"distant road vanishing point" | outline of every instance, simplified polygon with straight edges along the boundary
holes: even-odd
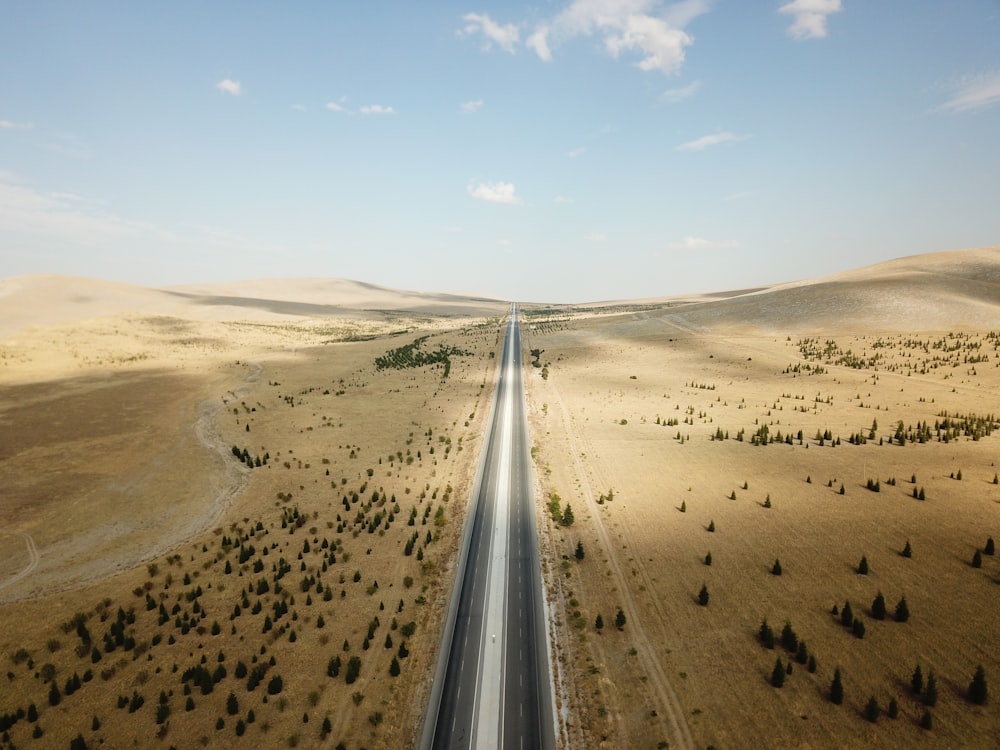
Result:
[[[468,543],[460,558],[456,586],[444,633],[435,683],[420,745],[423,750],[474,748],[522,750],[553,750],[556,741],[543,593],[537,545],[521,363],[521,344],[515,304],[504,335],[500,372],[477,482],[474,508],[470,509],[471,531],[464,536]]]

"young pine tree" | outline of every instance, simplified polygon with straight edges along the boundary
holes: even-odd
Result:
[[[830,689],[830,701],[837,705],[841,705],[844,698],[844,690],[842,682],[841,672],[839,668],[836,668]]]
[[[903,623],[909,620],[910,614],[905,596],[903,596],[897,605],[895,611],[895,618],[897,622]]]
[[[991,535],[987,540],[983,550],[984,554],[992,556],[995,555],[995,544]]]
[[[860,561],[857,568],[857,573],[861,575],[867,575],[869,572],[869,565],[866,556],[863,556]]]
[[[771,682],[772,686],[776,688],[780,688],[784,685],[786,674],[785,668],[780,657],[780,655],[776,660],[773,670],[772,669]]]
[[[798,638],[789,621],[786,621],[781,634],[781,645],[787,650],[794,653],[798,648]]]
[[[848,628],[852,627],[854,619],[853,613],[849,601],[846,601],[841,611],[841,621],[844,626]]]
[[[709,594],[706,583],[705,585],[704,583],[699,592],[698,597],[698,603],[702,606],[706,606],[709,602]]]
[[[769,649],[773,649],[775,645],[775,639],[773,630],[765,618],[762,622],[759,631],[759,637],[762,644]]]
[[[978,705],[982,705],[986,703],[988,690],[985,674],[983,667],[979,665],[976,670],[968,691],[969,699],[974,703]]]
[[[866,719],[872,723],[876,723],[880,713],[880,708],[877,700],[875,696],[871,696],[865,708],[864,714]]]
[[[912,556],[912,550],[911,545],[909,540],[907,540],[905,545],[901,553],[902,557],[911,558]]]
[[[886,606],[884,597],[882,593],[878,592],[872,604],[871,611],[873,619],[878,620],[884,620],[886,615]]]
[[[913,693],[918,696],[923,692],[924,686],[924,679],[921,666],[917,664],[911,678],[911,688]]]
[[[971,564],[973,568],[982,568],[982,554],[979,549],[975,549]]]
[[[936,706],[936,702],[938,697],[938,693],[936,677],[933,671],[931,671],[927,679],[923,697],[923,703],[930,708]]]

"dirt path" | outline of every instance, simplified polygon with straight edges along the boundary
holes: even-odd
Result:
[[[695,745],[677,694],[669,682],[639,617],[639,610],[630,589],[629,582],[620,565],[608,532],[602,521],[574,433],[571,417],[556,386],[550,382],[549,386],[557,402],[579,480],[589,510],[612,572],[615,584],[622,598],[622,604],[637,651],[638,658],[648,676],[661,710],[657,715],[666,722],[664,728],[670,740],[670,747],[685,750],[694,750]]]
[[[0,590],[8,586],[15,584],[33,572],[39,564],[40,556],[33,538],[28,534],[24,532],[4,530],[0,530],[0,533],[14,535],[22,538],[25,542],[29,559],[28,565],[17,573],[3,581],[0,581]]]
[[[70,574],[40,564],[41,556],[32,537],[26,533],[12,530],[0,532],[22,536],[27,546],[30,559],[29,564],[16,574],[0,582],[0,602],[6,603],[33,599],[86,586],[139,566],[175,549],[217,524],[249,482],[251,471],[231,458],[231,447],[223,437],[219,423],[219,415],[231,400],[244,398],[255,387],[263,368],[259,362],[247,362],[250,371],[234,390],[227,390],[225,396],[204,398],[197,406],[197,417],[189,427],[200,445],[213,454],[212,486],[209,499],[197,513],[187,516],[179,523],[173,522],[154,543],[136,546],[120,545],[118,555],[110,559],[85,560],[83,564],[78,563]],[[99,533],[86,536],[78,535],[62,543],[81,548],[104,540]],[[20,583],[37,571],[37,579],[30,590],[10,591],[16,584]]]

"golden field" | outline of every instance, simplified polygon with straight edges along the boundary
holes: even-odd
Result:
[[[406,747],[412,744],[422,716],[493,382],[505,302],[404,293],[352,282],[291,279],[160,291],[56,276],[0,280],[0,657],[7,666],[0,708],[10,745],[66,747],[78,736],[92,747]],[[996,618],[1000,560],[981,551],[1000,531],[997,428],[1000,410],[1000,249],[924,255],[821,279],[738,293],[574,306],[522,305],[524,360],[554,647],[561,744],[566,747],[992,747],[1000,731],[995,695],[978,707],[965,694],[978,664],[992,687],[1000,680]],[[806,664],[758,639],[764,619],[779,638],[786,621],[806,646]],[[909,688],[915,665],[937,679],[937,704],[929,708]],[[831,613],[847,601],[866,628],[860,638]],[[574,509],[568,528],[550,519],[551,500]],[[829,702],[829,685],[838,666],[845,686],[842,705]],[[778,658],[793,666],[780,689],[770,683]],[[881,591],[889,616],[877,621],[870,608]],[[872,696],[882,711],[875,724],[863,715]],[[911,617],[897,623],[892,614],[905,596]],[[361,660],[357,679],[347,682],[351,658]],[[900,715],[885,716],[893,698]]]

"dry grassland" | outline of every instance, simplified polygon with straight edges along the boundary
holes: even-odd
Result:
[[[1000,441],[1000,336],[988,328],[922,330],[919,318],[879,320],[862,329],[838,319],[837,297],[818,294],[811,302],[830,311],[810,336],[791,318],[784,333],[765,299],[730,315],[698,307],[647,307],[628,313],[528,312],[524,347],[543,350],[528,386],[540,486],[574,508],[574,525],[546,524],[558,559],[553,596],[563,611],[556,638],[566,670],[570,747],[995,748],[1000,726],[993,696],[985,707],[971,704],[966,694],[977,665],[983,665],[991,688],[1000,682],[1000,628],[996,622],[1000,559],[982,554],[982,568],[972,567],[973,554],[1000,533]],[[932,708],[909,688],[917,665],[937,679],[938,699]],[[865,625],[860,639],[831,612],[847,602]],[[806,647],[802,664],[780,644],[786,622]],[[777,659],[792,666],[781,689],[770,684]],[[843,705],[828,700],[837,667],[842,671]],[[778,641],[773,650],[762,645],[759,628],[766,619]],[[872,603],[880,591],[888,608],[886,620],[873,618]],[[911,617],[904,623],[894,621],[895,607],[905,597]],[[872,695],[882,711],[875,724],[863,715]],[[619,606],[627,620],[620,630],[613,624]],[[918,724],[927,710],[933,719],[929,732]],[[898,719],[885,716],[892,699],[898,703]],[[919,297],[895,302],[919,309]],[[584,560],[575,559],[576,543],[583,542]],[[853,320],[865,313],[840,310]],[[863,556],[870,571],[857,573]],[[703,585],[709,602],[698,603]]]
[[[500,320],[388,313],[312,319],[272,313],[225,321],[183,308],[162,316],[123,312],[8,332],[0,347],[0,473],[5,488],[0,510],[0,646],[5,678],[0,700],[3,746],[67,747],[78,736],[90,747],[409,747],[422,716],[461,526],[494,377]],[[417,367],[376,367],[378,358],[426,336],[415,352],[451,354]]]

